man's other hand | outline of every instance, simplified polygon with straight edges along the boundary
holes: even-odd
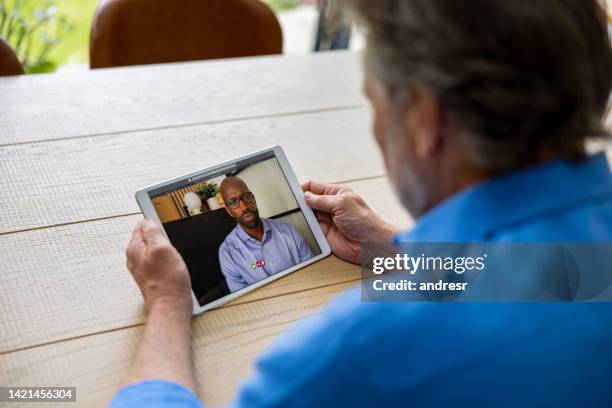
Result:
[[[155,304],[170,304],[183,307],[191,313],[192,303],[190,277],[186,266],[181,256],[164,235],[159,225],[153,221],[143,220],[136,225],[126,251],[127,265],[143,296],[147,311],[151,310]]]
[[[306,181],[302,186],[307,204],[314,209],[318,221],[335,255],[342,259],[352,263],[358,264],[361,258],[360,249],[360,243],[365,241],[374,242],[388,242],[398,231],[383,220],[369,207],[361,197],[349,188],[343,186],[312,181]]]

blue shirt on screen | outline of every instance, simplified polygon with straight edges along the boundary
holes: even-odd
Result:
[[[261,218],[264,230],[261,242],[249,236],[239,224],[230,232],[221,245],[219,251],[219,259],[221,268],[231,292],[236,291],[307,260],[312,257],[311,250],[299,232],[289,224],[274,220]]]
[[[270,350],[258,360],[255,374],[242,385],[232,407],[408,406],[431,407],[449,406],[542,407],[612,407],[610,380],[612,373],[612,303],[580,302],[548,303],[362,303],[358,288],[340,296],[321,313],[308,318],[282,336]],[[602,153],[581,162],[556,161],[484,182],[458,193],[419,219],[413,229],[396,237],[396,242],[612,242],[612,178],[607,160]],[[145,383],[120,390],[112,407],[203,406],[196,398],[184,399],[185,391],[170,383]],[[169,398],[177,398],[176,406],[165,402]]]

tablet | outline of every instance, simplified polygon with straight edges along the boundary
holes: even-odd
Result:
[[[331,250],[311,209],[306,205],[301,188],[281,147],[276,146],[137,190],[136,199],[145,217],[161,224],[165,235],[182,256],[190,273],[195,314],[214,308],[329,255]]]

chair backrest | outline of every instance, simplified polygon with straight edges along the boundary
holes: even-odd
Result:
[[[0,38],[0,76],[20,75],[24,74],[23,68],[18,58],[14,52],[11,48],[4,40]]]
[[[273,11],[259,0],[103,0],[98,7],[92,28],[90,50],[90,67],[95,68],[236,57],[282,53],[282,33],[280,25]]]

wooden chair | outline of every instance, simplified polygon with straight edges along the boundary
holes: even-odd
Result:
[[[24,72],[23,68],[18,58],[12,49],[4,40],[0,38],[0,76],[22,75]]]
[[[92,27],[90,50],[90,67],[97,68],[173,62],[208,59],[275,54],[282,52],[282,33],[280,25],[273,11],[259,0],[103,0],[98,7]]]

